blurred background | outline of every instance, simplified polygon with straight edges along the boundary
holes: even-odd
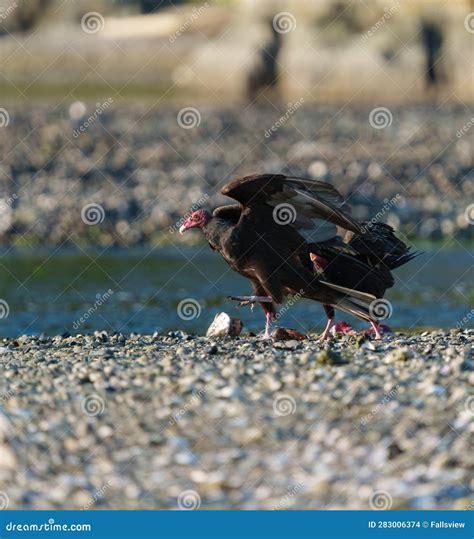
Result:
[[[5,304],[0,314],[0,335],[77,332],[98,330],[146,332],[176,330],[203,332],[217,310],[236,311],[225,300],[226,294],[247,293],[248,285],[208,249],[197,232],[181,238],[177,232],[183,214],[200,206],[212,207],[225,201],[217,192],[227,181],[252,172],[280,172],[329,181],[347,197],[357,218],[382,220],[394,226],[402,237],[425,254],[398,271],[396,288],[389,295],[395,306],[392,325],[405,328],[470,326],[473,320],[474,139],[474,1],[442,1],[230,0],[199,2],[160,0],[0,0],[0,244],[0,297]],[[284,324],[307,332],[323,325],[324,316],[319,306],[301,302],[290,309]],[[180,299],[196,298],[203,307],[200,317],[180,321],[176,309]],[[249,328],[260,326],[259,314],[243,314]]]

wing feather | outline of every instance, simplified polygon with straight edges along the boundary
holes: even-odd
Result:
[[[268,174],[248,176],[228,183],[222,188],[221,193],[238,201],[247,208],[255,209],[264,204],[273,208],[281,204],[289,204],[293,206],[296,217],[291,225],[302,235],[307,242],[316,243],[329,240],[337,235],[337,227],[359,234],[364,232],[362,226],[350,216],[349,211],[341,194],[331,185],[325,182],[281,175],[273,175]]]
[[[236,223],[239,221],[242,209],[242,206],[239,204],[230,204],[215,208],[213,212],[213,216],[219,218],[231,221]]]

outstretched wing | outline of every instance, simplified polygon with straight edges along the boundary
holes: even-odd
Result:
[[[338,226],[344,229],[358,234],[363,233],[363,227],[349,215],[344,199],[334,187],[325,182],[280,175],[265,174],[248,176],[228,183],[222,188],[221,193],[238,201],[246,208],[256,210],[263,205],[272,207],[277,216],[279,210],[291,216],[291,226],[309,243],[316,243],[328,240],[336,236]]]

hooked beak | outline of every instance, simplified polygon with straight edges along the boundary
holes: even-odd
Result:
[[[186,225],[184,223],[179,229],[179,232],[182,236],[187,229]]]

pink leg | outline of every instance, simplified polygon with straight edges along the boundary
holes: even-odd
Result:
[[[329,332],[331,327],[332,327],[334,320],[333,318],[328,318],[326,326],[323,332],[318,339],[319,342],[325,341],[328,337]]]
[[[273,317],[273,314],[270,312],[266,312],[265,315],[266,315],[266,319],[265,332],[263,338],[264,339],[270,339],[271,337],[270,331],[271,329],[271,325]]]
[[[323,306],[327,317],[327,323],[325,328],[318,340],[320,342],[325,341],[328,337],[329,331],[333,324],[334,320],[335,313],[333,307],[329,305],[324,304]]]
[[[372,321],[370,321],[370,323],[375,333],[375,339],[379,340],[382,339],[382,336],[380,332],[377,324]]]

